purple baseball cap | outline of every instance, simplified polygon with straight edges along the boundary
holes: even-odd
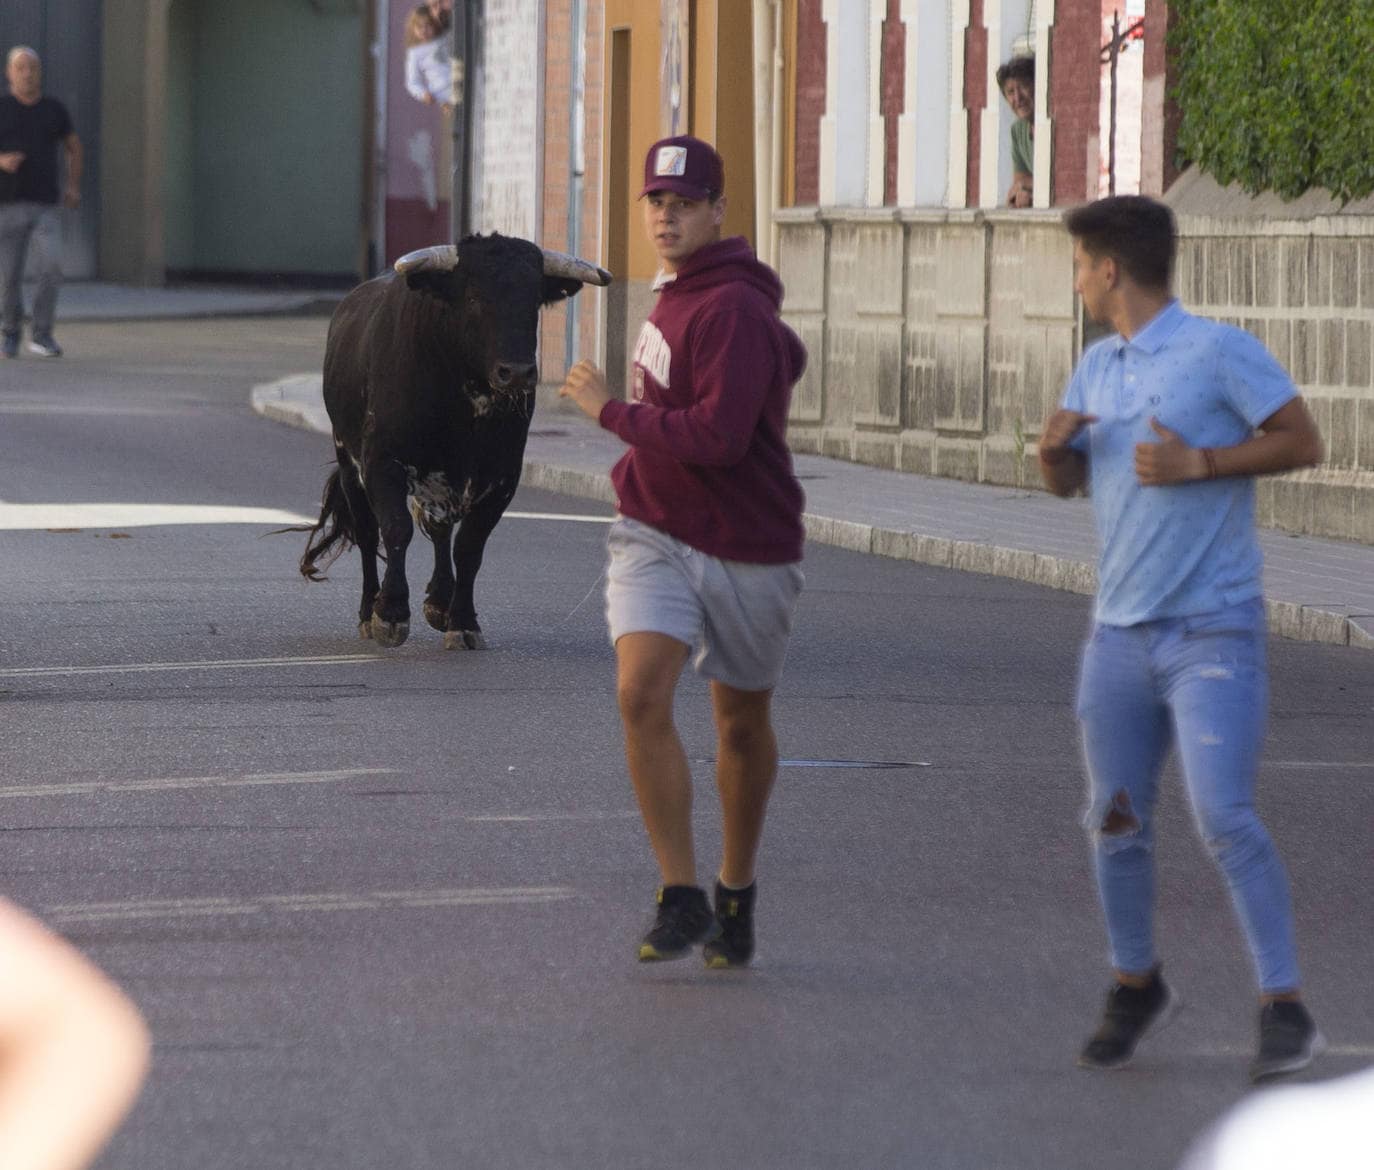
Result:
[[[641,198],[655,191],[671,191],[693,200],[706,200],[714,193],[717,197],[724,191],[724,167],[722,158],[711,145],[693,136],[674,136],[657,141],[649,150],[645,160],[644,184],[640,194]]]

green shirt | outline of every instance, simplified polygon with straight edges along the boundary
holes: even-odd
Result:
[[[1034,154],[1031,122],[1017,118],[1011,128],[1012,167],[1014,172],[1032,174]]]

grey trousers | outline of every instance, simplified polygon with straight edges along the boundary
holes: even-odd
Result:
[[[31,244],[34,250],[33,267],[37,288],[31,309],[33,335],[41,337],[50,334],[53,329],[58,291],[62,280],[60,209],[58,205],[29,202],[0,203],[0,328],[9,333],[18,333],[23,318],[22,283],[26,258]]]

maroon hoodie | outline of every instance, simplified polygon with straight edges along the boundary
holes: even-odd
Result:
[[[778,318],[783,289],[774,271],[757,260],[745,238],[733,237],[702,247],[661,284],[659,299],[640,334],[635,353],[631,402],[609,401],[599,415],[600,425],[620,436],[631,448],[611,471],[621,513],[659,529],[714,557],[752,563],[787,563],[801,560],[803,491],[794,474],[785,434],[792,387],[805,369],[806,352],[798,336]]]

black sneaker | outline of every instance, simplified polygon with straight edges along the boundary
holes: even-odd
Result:
[[[1297,1001],[1278,1001],[1264,1004],[1260,1009],[1258,1055],[1249,1068],[1252,1082],[1259,1082],[1303,1069],[1325,1048],[1325,1041],[1304,1005]]]
[[[1077,1062],[1080,1067],[1100,1069],[1121,1068],[1129,1062],[1139,1042],[1149,1031],[1164,1025],[1177,1009],[1178,1001],[1156,970],[1150,983],[1145,988],[1133,988],[1117,982],[1108,993],[1102,1023],[1081,1051]]]
[[[658,909],[654,924],[641,941],[638,954],[640,961],[658,961],[682,958],[697,944],[715,939],[720,931],[702,890],[695,886],[668,886],[659,888],[657,897]]]
[[[756,889],[756,882],[743,889],[733,891],[717,881],[715,888],[714,902],[716,919],[720,927],[720,936],[705,945],[703,953],[707,967],[717,969],[744,966],[750,962],[754,949],[753,926],[753,911]]]
[[[4,331],[0,336],[0,350],[5,358],[11,359],[18,357],[20,334],[16,332]]]

